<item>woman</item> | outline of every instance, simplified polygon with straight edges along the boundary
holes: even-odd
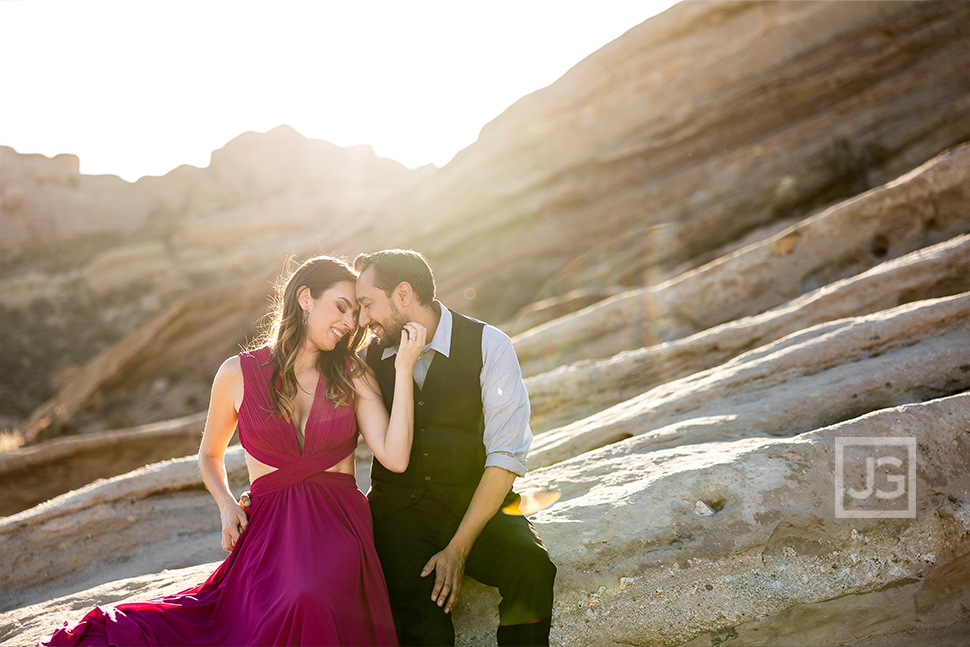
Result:
[[[198,461],[204,482],[218,504],[222,522],[222,545],[230,554],[204,584],[181,593],[141,603],[123,604],[108,612],[96,607],[75,627],[59,629],[41,645],[370,645],[397,644],[385,585],[373,543],[370,511],[354,480],[354,452],[359,432],[378,460],[391,471],[406,470],[413,435],[412,369],[425,343],[426,329],[411,321],[404,327],[395,366],[404,378],[396,380],[391,415],[385,410],[375,378],[356,355],[366,340],[366,331],[356,324],[355,273],[345,262],[321,255],[302,264],[278,291],[272,324],[263,346],[224,361],[215,378]],[[237,425],[251,480],[251,504],[247,511],[238,504],[229,488],[223,455]]]

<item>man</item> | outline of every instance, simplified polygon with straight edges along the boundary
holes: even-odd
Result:
[[[414,439],[407,471],[395,474],[373,461],[370,494],[375,540],[403,645],[454,645],[455,635],[450,613],[457,601],[464,573],[487,585],[500,588],[498,645],[548,645],[556,568],[527,518],[501,513],[500,508],[518,500],[511,490],[514,478],[525,474],[526,455],[531,442],[528,398],[510,338],[496,328],[451,311],[436,300],[433,273],[421,254],[407,250],[389,250],[358,256],[354,265],[359,274],[356,289],[361,325],[370,327],[377,339],[367,350],[366,362],[374,369],[388,408],[394,391],[394,357],[404,324],[411,320],[424,326],[430,341],[414,369],[415,391]]]

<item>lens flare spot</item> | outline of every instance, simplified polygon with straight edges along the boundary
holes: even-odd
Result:
[[[517,500],[502,508],[502,512],[507,515],[514,516],[523,516],[530,515],[550,507],[559,500],[561,496],[561,492],[557,491],[540,491],[536,492],[519,495]]]
[[[473,300],[477,295],[477,291],[473,288],[469,287],[464,290],[464,295],[467,300]]]

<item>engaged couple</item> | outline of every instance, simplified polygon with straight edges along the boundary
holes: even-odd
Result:
[[[527,517],[499,511],[516,500],[512,481],[523,474],[531,439],[528,398],[511,340],[495,327],[454,312],[436,300],[433,274],[422,254],[404,249],[359,255],[353,265],[324,255],[306,261],[280,285],[271,326],[254,348],[224,361],[215,377],[198,460],[203,479],[220,508],[223,548],[230,553],[205,583],[175,595],[93,611],[39,641],[47,645],[454,645],[455,633],[450,614],[459,599],[464,573],[500,591],[498,645],[548,645],[556,568]],[[229,488],[223,456],[236,429],[249,467],[251,490],[238,503]],[[370,491],[365,498],[354,479],[354,454],[359,434],[374,455]]]

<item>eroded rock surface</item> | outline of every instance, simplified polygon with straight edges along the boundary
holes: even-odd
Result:
[[[802,294],[872,268],[877,264],[962,234],[970,233],[970,185],[965,181],[970,170],[970,146],[959,146],[900,178],[853,199],[842,202],[770,237],[668,281],[611,297],[572,314],[536,327],[515,337],[516,349],[526,373],[537,373],[580,358],[598,358],[678,338],[778,306]]]
[[[643,451],[698,442],[721,441],[760,435],[794,435],[868,412],[908,402],[924,401],[970,389],[970,292],[953,297],[918,302],[859,318],[839,320],[805,329],[744,354],[720,366],[663,384],[589,417],[537,436],[530,452],[530,467],[549,465],[631,436],[645,436]]]
[[[923,403],[894,407],[788,439],[750,438],[643,452],[641,436],[624,440],[529,474],[522,489],[557,489],[564,495],[557,505],[536,515],[537,524],[560,565],[559,631],[566,644],[679,644],[705,634],[738,634],[737,644],[777,644],[796,635],[801,644],[836,644],[909,629],[948,625],[965,614],[970,546],[970,474],[962,457],[970,448],[970,396],[964,394]],[[894,439],[915,438],[914,518],[839,519],[836,515],[836,437]],[[832,601],[825,618],[801,617],[803,625],[784,624],[776,615],[796,619],[798,606]],[[859,487],[863,481],[864,453],[856,452],[846,467],[845,487]],[[859,607],[878,612],[878,618],[861,625],[850,620]],[[877,611],[887,601],[904,614]],[[853,602],[837,611],[838,601],[848,598]]]
[[[425,252],[437,269],[440,295],[452,307],[492,322],[533,323],[563,311],[529,307],[538,300],[577,304],[568,294],[608,295],[655,285],[716,258],[739,243],[893,179],[970,138],[970,89],[965,71],[970,65],[970,5],[946,2],[883,2],[741,3],[681,3],[637,27],[569,70],[557,83],[526,96],[484,128],[479,139],[444,168],[409,171],[362,148],[340,149],[284,128],[243,135],[215,153],[208,168],[181,167],[160,178],[142,178],[131,190],[151,205],[150,225],[132,232],[27,249],[0,265],[0,304],[8,308],[18,372],[31,377],[30,397],[0,390],[22,419],[54,392],[47,378],[69,364],[82,364],[188,295],[220,287],[244,290],[273,278],[285,256],[330,252],[349,255],[389,246],[410,246]],[[66,334],[70,324],[99,325],[110,318],[103,334],[52,353],[34,352],[41,340]],[[142,371],[174,384],[193,372],[190,358],[180,367],[145,361]],[[765,292],[775,304],[836,278],[823,273],[814,282]],[[647,325],[628,334],[635,348],[669,338]],[[566,341],[543,370],[579,359]],[[852,272],[871,266],[880,246],[870,239]],[[94,396],[86,405],[100,415],[140,406],[114,401],[108,410]],[[245,315],[250,325],[264,313],[265,301],[256,298]],[[935,198],[940,209],[937,242],[946,236],[947,205]],[[112,427],[152,422],[135,411]],[[885,255],[903,253],[892,232],[876,232],[889,237]],[[19,179],[16,188],[25,197],[44,188]],[[196,412],[173,399],[171,416]],[[211,299],[209,320],[221,317],[221,304]],[[926,225],[928,207],[910,204]],[[26,197],[10,203],[32,214]],[[23,318],[17,311],[36,307],[39,315]],[[713,324],[697,318],[692,333]],[[248,332],[237,332],[231,343],[243,343]],[[13,390],[2,371],[0,389]],[[87,420],[74,430],[96,430]]]
[[[205,414],[195,415],[131,429],[109,431],[78,436],[70,436],[39,445],[0,453],[0,488],[5,492],[0,504],[0,517],[17,513],[69,491],[79,488],[96,480],[116,476],[164,459],[192,454],[198,450]]]
[[[843,317],[870,314],[918,299],[960,294],[970,289],[970,236],[959,236],[947,241],[881,264],[858,275],[832,283],[763,313],[735,320],[680,339],[620,353],[603,360],[583,360],[526,379],[533,411],[532,427],[538,431],[573,421],[642,393],[654,386],[715,366],[744,352],[809,327]]]
[[[639,437],[625,440],[530,473],[519,487],[524,492],[555,489],[563,494],[558,504],[533,517],[559,568],[554,639],[560,644],[671,644],[721,637],[742,637],[734,644],[777,644],[798,635],[799,644],[816,645],[850,642],[867,637],[946,627],[965,615],[970,534],[970,476],[962,459],[970,448],[970,396],[966,394],[887,409],[791,438],[747,438],[730,442],[708,442],[644,453]],[[838,518],[835,510],[837,494],[853,509],[843,490],[864,485],[865,453],[848,451],[842,484],[836,481],[836,438],[915,439],[912,452],[898,455],[916,461],[912,518]],[[48,631],[81,606],[185,587],[202,579],[213,566],[210,555],[203,565],[179,572],[143,575],[81,593],[62,582],[50,591],[67,597],[10,610],[0,618],[2,630],[19,633]],[[465,644],[488,644],[494,594],[472,585],[457,616]],[[92,490],[49,510],[32,513],[48,524],[73,509],[94,520],[95,510],[83,510],[85,497],[108,504],[104,493]],[[133,475],[122,488],[129,495],[141,488],[158,492],[167,487],[153,474]],[[176,487],[190,487],[186,468],[177,462],[159,467]],[[145,550],[123,564],[130,574],[158,560]],[[131,521],[113,506],[99,519],[117,519],[122,526]],[[40,546],[40,560],[59,548],[55,537]],[[864,626],[846,620],[852,613],[866,613],[869,620]],[[906,514],[909,504],[906,496],[893,510]],[[218,533],[209,530],[209,545],[217,545]],[[179,498],[169,497],[168,514]]]

